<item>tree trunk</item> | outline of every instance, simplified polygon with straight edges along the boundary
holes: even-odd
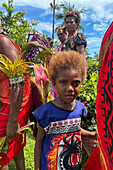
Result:
[[[52,36],[53,42],[54,40],[54,28],[55,16],[55,0],[53,0],[53,25]]]

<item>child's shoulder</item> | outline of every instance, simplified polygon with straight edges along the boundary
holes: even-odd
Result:
[[[78,106],[81,107],[79,106],[85,107],[80,101],[76,100],[77,104],[77,106]]]
[[[51,101],[49,102],[48,102],[42,105],[33,112],[38,111],[39,112],[40,111],[49,109],[52,104],[51,105]]]
[[[52,106],[51,102],[47,102],[49,103],[46,103],[41,106],[32,112],[32,113],[37,121],[38,121],[41,126],[43,127],[48,124],[49,120],[50,111]]]

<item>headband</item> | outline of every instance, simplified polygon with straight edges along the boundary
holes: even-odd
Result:
[[[75,11],[70,11],[72,12],[68,12],[65,16],[64,19],[70,16],[75,16],[73,17],[78,18],[77,14],[75,14]]]

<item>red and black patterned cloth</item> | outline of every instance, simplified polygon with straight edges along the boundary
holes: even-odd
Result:
[[[97,121],[98,137],[98,145],[90,156],[84,168],[84,170],[109,170],[113,169],[113,21],[107,30],[103,38],[100,50],[99,59],[99,73],[98,88],[96,102]]]

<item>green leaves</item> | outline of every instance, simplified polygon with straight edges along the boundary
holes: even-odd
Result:
[[[78,10],[74,4],[72,4],[69,2],[63,1],[65,2],[61,2],[58,6],[57,4],[58,7],[57,8],[58,12],[59,10],[60,12],[56,14],[56,20],[63,19],[66,12],[74,11],[78,11],[83,14],[85,14],[87,11],[84,7],[79,10]],[[64,21],[63,24],[57,25],[56,30],[55,28],[55,32],[58,28],[59,27],[64,25]],[[78,27],[84,31],[84,29],[82,25],[78,25],[80,26]],[[51,7],[52,9],[52,6]]]
[[[31,64],[30,62],[25,62],[23,61],[25,60],[21,59],[21,55],[18,59],[16,56],[13,64],[10,59],[4,55],[1,55],[0,53],[0,70],[4,72],[2,73],[5,73],[9,78],[10,79],[15,78],[15,76],[18,80],[19,77],[24,77],[26,73],[29,73],[30,68],[28,64],[30,63]],[[33,62],[32,65],[34,65]]]
[[[6,3],[3,3],[2,6],[7,9],[8,9],[8,7]]]
[[[37,48],[38,51],[37,51],[34,63],[36,64],[38,59],[40,59],[44,62],[42,63],[45,64],[45,60],[48,56],[49,55],[53,55],[53,51],[49,48],[48,47],[44,47],[43,45],[38,43],[37,41],[32,41],[34,42],[24,43],[23,45],[21,49],[21,50],[23,53],[23,58],[25,59],[30,48],[30,47],[34,47]]]
[[[9,37],[10,37],[17,43],[21,42],[22,43],[26,42],[27,37],[28,33],[33,31],[35,30],[31,27],[35,25],[36,26],[38,22],[37,20],[32,20],[34,21],[28,22],[29,21],[25,20],[24,15],[27,14],[27,11],[24,11],[15,13],[15,9],[13,5],[13,0],[8,0],[8,4],[4,3],[2,5],[5,9],[5,11],[0,11],[0,15],[2,19],[2,26],[4,26],[7,33]],[[37,33],[37,30],[36,31]]]
[[[88,64],[87,77],[84,84],[81,87],[81,91],[78,98],[81,102],[85,103],[85,105],[88,111],[86,118],[85,116],[83,123],[82,121],[82,126],[84,129],[91,130],[96,130],[97,126],[96,125],[96,100],[97,92],[98,76],[98,62],[95,60],[91,58],[88,58],[87,60]]]
[[[45,63],[45,58],[48,57],[48,53],[46,51],[42,51],[41,53],[40,51],[36,58],[34,62],[35,63],[37,63],[38,58],[42,59],[42,62]]]

